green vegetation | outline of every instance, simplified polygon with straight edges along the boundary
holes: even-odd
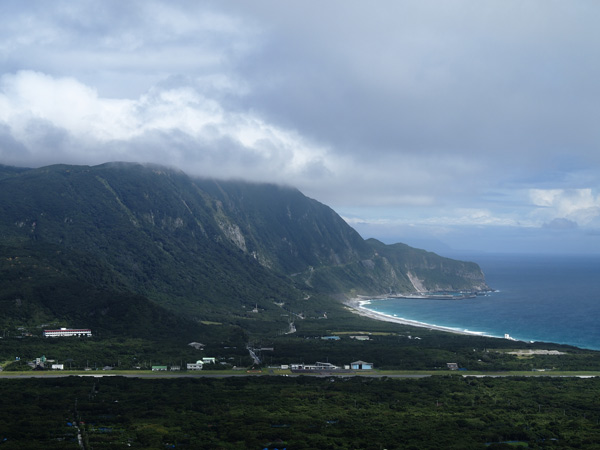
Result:
[[[0,299],[15,300],[21,291],[33,284],[46,291],[45,283],[55,284],[57,278],[84,283],[97,290],[126,292],[147,298],[164,308],[181,315],[204,320],[235,322],[246,318],[245,308],[251,308],[258,304],[266,311],[275,310],[274,299],[289,302],[302,297],[284,276],[265,269],[251,256],[230,243],[219,227],[210,204],[189,178],[182,174],[127,165],[108,165],[95,168],[58,166],[29,171],[0,180],[0,230],[5,277],[15,282],[2,285],[6,292]],[[33,268],[37,273],[28,273]]]
[[[65,318],[63,322],[47,323],[51,327],[83,323],[92,325],[94,336],[90,338],[41,338],[42,328],[13,321],[0,328],[5,337],[0,340],[0,360],[14,361],[16,357],[29,361],[44,355],[59,362],[72,360],[69,366],[74,368],[114,366],[123,369],[139,367],[149,368],[151,364],[184,364],[208,356],[218,357],[220,362],[230,365],[248,367],[252,362],[246,349],[247,343],[253,347],[264,365],[279,365],[325,361],[341,366],[360,360],[371,362],[379,369],[394,370],[445,371],[449,362],[457,363],[462,370],[487,372],[506,371],[587,371],[600,370],[598,352],[550,343],[529,343],[469,335],[461,335],[373,320],[358,316],[340,307],[332,312],[326,308],[337,304],[327,304],[325,299],[315,298],[313,303],[324,309],[317,315],[301,319],[280,307],[284,322],[270,326],[260,320],[262,313],[247,313],[256,319],[249,318],[244,327],[227,324],[187,322],[161,309],[156,310],[159,318],[149,313],[155,306],[125,298],[113,308],[110,302],[115,298],[109,297],[105,302],[98,297],[98,308],[90,311],[105,310],[105,314],[86,315],[75,307],[61,310]],[[533,354],[524,356],[512,353],[516,350],[554,350],[561,354]],[[283,335],[289,328],[287,320],[293,320],[297,332]],[[187,344],[198,341],[204,345],[203,350],[195,349]],[[333,341],[320,338],[336,334],[341,339]],[[368,336],[366,341],[354,339],[356,335]],[[27,307],[23,301],[20,308]]]
[[[378,369],[423,370],[446,370],[448,362],[457,363],[460,368],[472,371],[522,371],[543,370],[547,371],[566,370],[600,370],[600,359],[597,352],[553,343],[529,343],[470,335],[461,335],[370,320],[348,313],[340,319],[299,320],[295,322],[297,330],[295,334],[255,338],[254,347],[265,347],[274,349],[258,353],[266,364],[312,363],[324,360],[341,367],[359,359],[370,362]],[[519,350],[554,350],[562,354],[533,354],[527,357],[518,356],[509,352]],[[338,335],[340,340],[322,340],[321,336]],[[351,337],[360,334],[368,336],[368,341],[357,340]]]
[[[25,360],[15,360],[4,365],[3,370],[3,371],[12,372],[25,372],[33,370],[33,368],[29,366]]]
[[[181,366],[205,357],[218,358],[203,374],[224,375],[234,365],[272,374],[281,373],[270,365],[326,361],[341,366],[360,359],[380,369],[446,374],[450,361],[470,374],[493,374],[511,370],[531,374],[561,374],[570,371],[600,371],[599,353],[565,346],[458,335],[370,320],[349,312],[340,301],[349,296],[412,291],[414,281],[429,290],[487,289],[484,278],[477,264],[451,260],[401,244],[389,246],[374,240],[364,240],[329,208],[292,189],[268,185],[191,179],[182,173],[158,167],[110,163],[97,167],[55,166],[32,170],[0,166],[0,357],[5,375],[0,378],[0,445],[4,448],[82,448],[108,448],[340,448],[496,448],[527,447],[588,448],[598,441],[600,413],[595,402],[600,392],[599,380],[533,378],[481,379],[448,376],[417,380],[367,378],[241,377],[222,379],[198,378],[188,379],[62,378],[26,379],[5,379],[12,373],[31,369],[27,363],[43,356],[89,376],[105,366],[139,373],[155,365]],[[92,328],[92,338],[42,338],[43,328]],[[561,354],[517,355],[512,350],[559,350]],[[254,348],[262,364],[254,364],[246,345]],[[339,340],[322,340],[328,335],[339,335]],[[368,340],[353,339],[357,335],[369,336]]]
[[[137,448],[294,449],[420,449],[459,448],[469,449],[506,448],[521,445],[531,448],[593,448],[600,438],[600,411],[596,401],[600,392],[600,380],[564,378],[466,378],[451,376],[416,379],[362,378],[264,377],[134,380],[120,377],[0,380],[0,395],[3,400],[3,413],[0,420],[0,440],[7,449],[34,448],[78,448],[77,437],[78,431],[86,448]]]
[[[327,326],[336,329],[355,326],[357,320],[332,295],[412,289],[405,271],[410,269],[419,277],[431,277],[431,286],[486,287],[478,266],[451,260],[405,246],[387,246],[376,241],[365,241],[332,210],[290,188],[261,184],[192,179],[182,173],[159,167],[130,164],[107,164],[95,167],[58,165],[32,170],[0,166],[0,305],[4,314],[0,315],[0,357],[11,360],[17,357],[32,359],[43,354],[58,360],[71,359],[81,368],[86,360],[95,359],[98,365],[113,365],[116,360],[128,368],[139,364],[140,359],[174,361],[191,358],[188,342],[205,343],[207,354],[233,359],[240,364],[249,356],[244,345],[250,341],[278,339],[273,361],[288,363],[287,359],[322,354],[318,346],[296,344],[296,337],[285,337],[292,321],[303,333],[319,327],[320,318],[327,316]],[[383,367],[401,367],[414,349],[399,347],[389,362],[384,363],[383,352],[398,343],[392,337],[364,345],[360,352],[351,346],[331,358],[344,358],[356,350]],[[44,327],[91,328],[95,338],[89,341],[40,341]],[[416,363],[414,367],[429,368],[430,363],[444,359],[440,356]],[[290,349],[296,345],[301,352],[294,355]],[[362,327],[378,326],[363,320]]]
[[[373,363],[377,369],[413,371],[447,371],[447,363],[453,362],[470,372],[535,371],[552,374],[561,371],[600,371],[598,352],[550,343],[528,343],[475,336],[451,334],[422,328],[417,328],[370,320],[348,313],[340,319],[305,319],[296,321],[297,331],[292,334],[249,334],[241,328],[219,325],[198,325],[199,334],[189,334],[185,340],[180,333],[140,337],[95,336],[91,338],[45,338],[34,336],[7,336],[0,340],[0,360],[14,361],[16,357],[29,361],[44,355],[59,362],[70,360],[69,368],[77,369],[111,366],[122,369],[149,368],[151,364],[184,365],[204,357],[217,357],[221,363],[249,368],[252,362],[246,347],[247,342],[255,349],[264,366],[276,366],[294,363],[312,363],[326,361],[339,366],[349,365],[352,361],[361,360]],[[514,350],[554,350],[561,354],[533,354],[526,357],[513,354]],[[192,341],[204,344],[203,349],[196,349],[189,345]],[[329,335],[337,335],[341,339],[333,341],[320,338]],[[370,340],[364,341],[351,338],[360,334],[368,336]]]
[[[248,367],[252,362],[245,347],[246,336],[242,333],[226,335],[219,335],[217,331],[212,340],[208,341],[203,349],[196,349],[183,342],[167,338],[159,339],[109,338],[29,338],[25,339],[5,338],[0,341],[0,352],[4,361],[14,361],[4,365],[4,370],[27,370],[22,366],[26,362],[30,362],[42,356],[59,363],[64,363],[66,369],[81,370],[87,367],[99,370],[107,366],[117,369],[127,370],[136,369],[150,369],[153,364],[185,367],[186,363],[192,363],[204,357],[218,357],[218,368],[237,366]],[[17,367],[14,362],[17,357],[22,360]]]
[[[332,210],[294,189],[262,184],[193,179],[180,172],[159,167],[130,164],[106,164],[94,167],[56,165],[33,170],[2,168],[0,182],[0,270],[4,282],[0,288],[0,302],[21,301],[34,306],[20,309],[18,320],[38,321],[42,316],[54,320],[63,318],[47,306],[48,302],[60,302],[55,286],[77,286],[76,291],[89,290],[105,297],[123,294],[144,298],[173,313],[199,321],[219,322],[242,327],[251,332],[285,326],[286,319],[281,319],[281,305],[293,313],[318,314],[326,294],[371,293],[412,290],[406,271],[411,271],[431,288],[487,288],[479,266],[442,258],[434,254],[404,246],[387,246],[376,241],[365,241]],[[78,309],[89,308],[84,299],[70,299],[71,304],[83,303]],[[255,308],[261,313],[258,321],[248,312]],[[47,293],[40,301],[39,292]]]

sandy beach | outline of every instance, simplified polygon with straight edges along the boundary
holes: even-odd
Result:
[[[405,319],[392,316],[370,310],[364,307],[364,306],[369,300],[364,298],[354,298],[346,301],[345,304],[351,311],[362,316],[371,318],[377,320],[385,321],[399,324],[412,326],[459,334],[494,337],[480,332],[473,332],[446,327],[439,326]]]

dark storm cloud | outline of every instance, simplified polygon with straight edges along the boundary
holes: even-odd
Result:
[[[26,146],[16,140],[13,136],[9,127],[0,123],[0,157],[5,165],[15,164],[23,159],[23,155],[28,155],[28,150]]]
[[[588,135],[598,136],[591,118],[599,110],[596,102],[599,67],[592,55],[599,36],[592,18],[585,17],[586,9],[553,3],[554,8],[542,8],[542,3],[490,2],[476,4],[472,2],[386,2],[382,7],[365,9],[362,5],[332,2],[316,9],[295,3],[278,6],[263,2],[264,9],[254,13],[270,17],[267,29],[277,36],[251,61],[257,87],[250,99],[272,114],[315,133],[322,139],[341,143],[359,152],[369,146],[372,152],[462,152],[473,157],[483,154],[490,156],[525,151],[534,153],[563,151],[568,146],[593,148]]]

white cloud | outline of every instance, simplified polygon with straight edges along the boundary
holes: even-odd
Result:
[[[582,189],[530,189],[530,198],[533,205],[540,207],[540,210],[536,211],[537,215],[550,221],[554,219],[567,219],[583,226],[592,224],[600,218],[600,195],[594,193],[591,188],[586,188]]]
[[[225,74],[235,77],[235,64],[252,52],[260,41],[260,30],[252,20],[247,20],[203,2],[172,1],[168,2],[153,0],[122,2],[114,0],[95,1],[87,0],[76,2],[57,0],[51,3],[33,0],[26,5],[3,4],[0,16],[0,72],[14,72],[25,69],[34,70],[57,77],[74,77],[99,91],[102,96],[117,96],[121,98],[136,98],[161,80],[173,75],[183,75],[195,77],[217,77]]]
[[[548,207],[552,206],[555,202],[556,198],[560,196],[564,191],[561,189],[548,189],[544,190],[540,189],[531,189],[529,192],[530,197],[532,202],[535,206]]]
[[[457,210],[447,211],[448,215],[441,211],[442,214],[435,216],[410,217],[398,218],[370,218],[365,216],[351,215],[345,215],[344,220],[350,224],[367,223],[373,225],[388,226],[418,226],[435,227],[442,229],[447,227],[464,226],[499,226],[503,227],[526,226],[533,226],[533,224],[526,224],[520,223],[514,217],[506,216],[498,216],[489,210],[483,209],[455,209]]]
[[[271,170],[270,180],[282,182],[300,178],[305,171],[312,172],[317,165],[328,173],[327,149],[310,142],[293,130],[288,130],[269,123],[250,111],[227,111],[217,100],[209,98],[190,86],[157,87],[135,100],[101,98],[95,90],[72,78],[57,78],[37,72],[22,71],[0,77],[0,121],[27,150],[17,157],[6,148],[0,148],[0,158],[7,162],[34,166],[37,160],[47,161],[76,155],[78,159],[92,163],[115,159],[136,160],[178,165],[193,173],[207,175],[264,179]],[[155,140],[153,152],[139,143],[146,143],[151,139]],[[62,148],[55,148],[58,144],[57,135],[61,135]],[[206,166],[207,158],[213,165]]]
[[[38,72],[22,71],[15,74],[8,74],[0,77],[0,120],[11,127],[20,138],[27,142],[26,128],[29,122],[36,120],[44,121],[75,135],[90,135],[97,139],[113,139],[126,133],[126,129],[131,127],[130,116],[133,106],[132,102],[127,100],[100,99],[96,91],[72,78],[55,78]]]
[[[328,203],[393,206],[430,206],[435,204],[442,185],[444,195],[459,195],[480,168],[476,162],[461,157],[428,155],[369,155],[343,154],[324,144],[310,140],[295,130],[284,128],[268,121],[252,110],[227,109],[217,96],[210,97],[211,90],[201,91],[188,78],[167,80],[136,99],[114,99],[101,97],[96,90],[71,77],[55,77],[39,72],[21,71],[0,76],[0,121],[26,150],[18,157],[13,149],[0,148],[0,156],[7,163],[25,165],[54,162],[99,163],[109,160],[131,160],[176,165],[193,174],[242,178],[293,184],[308,194]],[[453,182],[456,176],[464,180],[460,183]],[[228,86],[224,81],[218,86]]]

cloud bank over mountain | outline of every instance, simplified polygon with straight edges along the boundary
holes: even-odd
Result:
[[[377,6],[343,2],[237,2],[229,5],[217,2],[153,1],[120,3],[112,2],[5,2],[0,8],[0,164],[35,166],[56,163],[95,164],[112,160],[152,162],[175,166],[191,174],[292,184],[338,211],[362,233],[391,240],[430,237],[464,248],[523,250],[532,233],[542,241],[532,250],[581,251],[596,247],[600,226],[600,132],[598,126],[600,63],[597,58],[600,35],[595,19],[600,9],[594,2],[563,3],[502,1],[380,2]],[[556,246],[556,233],[564,233],[563,246]],[[467,239],[482,234],[481,242]]]

